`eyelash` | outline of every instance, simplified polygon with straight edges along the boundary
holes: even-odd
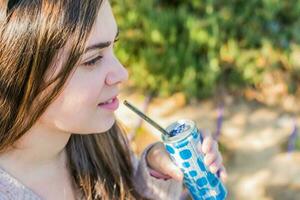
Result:
[[[100,55],[96,57],[91,60],[84,63],[84,65],[88,66],[92,66],[92,65],[96,64],[97,61],[102,59],[104,57]]]
[[[102,59],[104,57],[100,55],[96,57],[91,60],[84,63],[84,65],[89,66],[91,66],[97,63],[97,61]],[[115,44],[119,39],[120,38],[116,38],[114,41]]]

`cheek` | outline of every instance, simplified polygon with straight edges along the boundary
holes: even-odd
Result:
[[[67,85],[65,89],[62,94],[61,100],[64,104],[61,106],[72,107],[72,109],[76,109],[76,107],[94,107],[98,104],[100,100],[99,98],[104,85],[105,76],[104,78],[103,74],[105,73],[97,73],[95,70],[95,73],[91,72],[88,73],[90,74],[75,73],[72,78]]]
[[[101,76],[96,77],[94,74],[88,78],[82,78],[75,73],[69,81],[66,86],[60,94],[55,100],[48,108],[42,117],[43,122],[51,125],[63,130],[73,132],[88,132],[89,127],[91,126],[91,122],[95,116],[97,112],[97,105],[100,101],[100,96],[103,85],[104,87],[104,82]]]

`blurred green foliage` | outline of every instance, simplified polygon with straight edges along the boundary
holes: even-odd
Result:
[[[263,74],[278,69],[282,70],[290,76],[292,80],[299,80],[300,61],[292,56],[294,51],[300,51],[300,0],[294,0],[285,1],[279,0],[253,0],[249,1],[237,0],[137,0],[113,0],[111,5],[121,31],[120,41],[116,46],[116,54],[124,65],[128,67],[131,77],[129,82],[137,88],[147,92],[154,92],[159,95],[167,95],[181,90],[190,97],[206,97],[213,94],[218,85],[223,85],[232,90],[238,90],[247,86],[254,87],[260,83]]]
[[[298,134],[295,142],[295,148],[296,150],[300,150],[300,139]]]

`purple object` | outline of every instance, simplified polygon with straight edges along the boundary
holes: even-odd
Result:
[[[297,137],[297,132],[298,130],[296,121],[294,118],[293,122],[294,120],[293,125],[293,129],[290,135],[288,142],[288,147],[287,151],[290,152],[294,151],[295,150],[295,146]]]
[[[224,110],[224,106],[222,103],[218,108],[218,113],[217,122],[217,126],[215,135],[215,139],[218,140],[221,134],[222,125],[223,121]]]

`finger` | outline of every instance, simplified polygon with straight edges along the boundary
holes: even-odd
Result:
[[[202,137],[205,138],[212,135],[211,134],[211,133],[209,129],[205,129],[204,131],[201,131]]]
[[[221,179],[223,183],[227,183],[226,182],[228,178],[228,175],[224,166],[222,164],[222,166],[218,171],[219,176]]]
[[[217,154],[213,153],[209,153],[205,155],[204,158],[204,162],[206,166],[210,166],[217,158]]]
[[[217,141],[213,139],[213,142],[211,143],[213,143],[211,148],[210,151],[210,152],[219,153],[219,149],[218,142]]]
[[[166,158],[166,161],[162,162],[160,168],[160,170],[161,172],[170,176],[174,179],[180,181],[184,180],[183,179],[183,174],[179,167],[178,167],[172,162],[170,158]]]
[[[205,154],[209,152],[211,149],[213,145],[214,141],[212,137],[210,136],[206,136],[203,140],[203,142],[201,146],[201,152]]]
[[[213,173],[217,173],[218,170],[221,169],[222,165],[222,156],[221,158],[220,154],[218,154],[217,159],[212,162],[209,166],[209,170]]]

